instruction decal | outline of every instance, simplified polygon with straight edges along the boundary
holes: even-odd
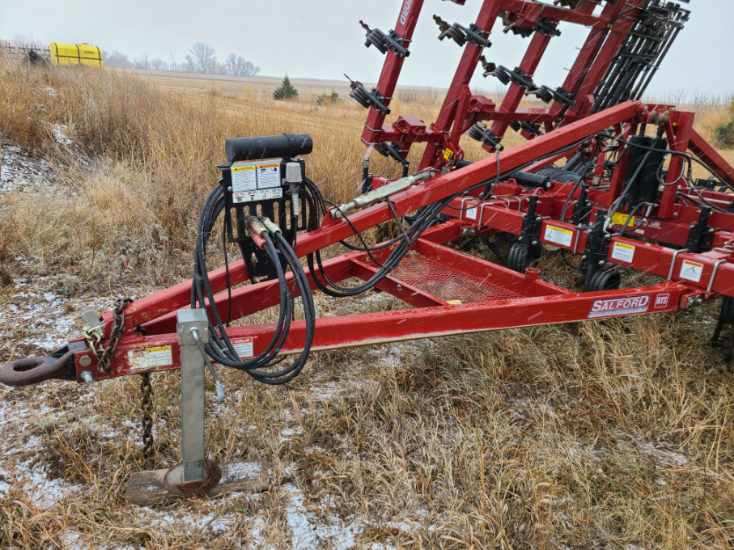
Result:
[[[683,260],[680,272],[680,279],[690,281],[696,283],[700,283],[703,276],[704,264],[688,260]]]
[[[254,349],[254,338],[248,338],[246,339],[239,339],[233,341],[233,346],[238,355],[241,359],[250,359],[255,356]]]
[[[552,225],[547,225],[545,231],[544,237],[547,242],[566,247],[571,249],[574,236],[574,231],[566,228]]]
[[[128,353],[128,361],[132,371],[143,371],[173,366],[173,355],[172,346],[167,345],[131,350]]]
[[[636,247],[630,244],[620,242],[616,242],[613,247],[611,257],[616,260],[626,263],[631,264],[633,263],[636,251]]]

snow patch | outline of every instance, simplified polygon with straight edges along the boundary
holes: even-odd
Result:
[[[68,529],[62,533],[60,537],[62,544],[63,548],[71,550],[86,550],[90,547],[82,541],[82,534],[77,531],[72,529]]]
[[[185,530],[207,530],[215,535],[220,535],[225,533],[235,526],[239,518],[238,515],[232,513],[220,514],[214,512],[203,515],[197,515],[192,513],[178,512],[160,512],[148,507],[140,509],[139,518],[142,524],[152,528],[178,531]]]
[[[59,479],[49,479],[45,467],[38,467],[26,462],[18,464],[15,468],[19,483],[23,486],[26,494],[37,508],[44,510],[50,509],[67,497],[75,495],[82,491],[83,487],[79,485],[71,484]]]
[[[291,440],[295,437],[303,434],[303,429],[299,426],[295,427],[286,427],[281,430],[280,435],[281,441],[287,441]]]
[[[649,442],[637,442],[637,447],[640,453],[649,457],[662,466],[671,467],[681,467],[687,465],[689,461],[685,455],[669,450],[661,448]]]
[[[222,475],[222,483],[241,480],[252,479],[256,479],[261,475],[262,467],[259,463],[251,462],[237,462],[233,463],[227,464]]]
[[[58,288],[59,278],[45,277],[32,280],[27,278],[18,278],[14,281],[15,293],[7,297],[5,303],[0,306],[0,339],[20,341],[25,344],[51,352],[64,344],[72,337],[77,335],[81,327],[79,311],[87,309],[102,309],[113,301],[112,299],[76,300],[65,298],[55,292],[41,289]],[[16,331],[22,327],[22,334],[20,338]],[[75,307],[66,307],[70,302]]]
[[[0,310],[0,323],[9,330],[14,328],[19,322],[28,329],[30,345],[49,351],[54,350],[67,341],[72,335],[75,323],[64,310],[64,302],[61,297],[52,292],[38,292],[30,290],[30,285],[22,279],[15,282],[20,291],[10,298],[7,308],[7,312]],[[0,337],[9,337],[10,333],[6,330],[0,329]],[[13,324],[4,322],[13,319]]]
[[[363,380],[354,380],[334,382],[327,382],[319,384],[313,384],[309,391],[311,400],[317,402],[324,402],[339,399],[346,399],[351,396],[364,395],[370,388],[379,385],[374,381],[365,379]],[[289,431],[287,427],[284,431]]]
[[[264,532],[266,525],[265,521],[262,517],[258,516],[253,519],[252,526],[250,532],[250,537],[252,540],[253,546],[257,548],[264,546],[265,542],[265,537]]]
[[[364,529],[356,520],[346,525],[337,517],[333,516],[329,518],[328,523],[322,523],[310,512],[305,507],[303,493],[294,485],[290,483],[284,486],[290,497],[287,507],[287,522],[292,534],[292,549],[297,550],[303,550],[327,546],[340,550],[350,549],[356,546],[356,538]]]
[[[0,193],[9,192],[47,189],[53,183],[57,176],[56,172],[47,160],[32,158],[20,147],[12,145],[0,145]]]
[[[7,414],[6,412],[7,406],[5,402],[5,398],[4,395],[0,394],[0,397],[2,397],[2,400],[0,400],[0,426],[1,426],[7,422],[6,418]],[[0,475],[2,473],[1,469],[0,471]]]
[[[54,124],[51,128],[51,132],[54,139],[59,145],[69,146],[73,144],[73,140],[67,136],[67,127],[62,124]]]
[[[5,496],[9,491],[10,487],[10,483],[8,482],[9,474],[2,468],[0,468],[0,497]]]

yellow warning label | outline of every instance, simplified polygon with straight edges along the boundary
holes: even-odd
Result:
[[[619,212],[615,212],[612,217],[612,225],[617,226],[624,226],[628,228],[636,226],[637,220],[636,216],[631,216],[627,213]]]
[[[234,165],[231,169],[233,173],[238,173],[257,170],[258,167],[256,165],[252,164],[253,165]]]

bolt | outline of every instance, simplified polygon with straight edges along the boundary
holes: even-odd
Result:
[[[79,363],[81,367],[87,368],[91,366],[92,362],[91,356],[85,355],[79,359]]]
[[[92,371],[82,371],[80,375],[81,380],[86,384],[91,384],[94,382],[94,378],[91,372]]]

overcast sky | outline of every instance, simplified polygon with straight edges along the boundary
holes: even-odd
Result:
[[[120,50],[134,59],[146,55],[170,61],[173,56],[180,62],[193,42],[202,41],[213,45],[220,59],[230,52],[239,53],[261,67],[263,75],[340,79],[343,72],[362,81],[374,81],[379,74],[382,58],[374,49],[366,50],[363,45],[363,33],[357,22],[360,18],[385,30],[394,27],[401,0],[134,0],[0,0],[0,39],[27,38],[40,41],[90,42],[109,50]],[[693,17],[665,63],[649,92],[657,98],[674,98],[682,92],[689,98],[695,95],[724,95],[734,93],[734,72],[731,23],[734,19],[734,0],[692,0]],[[436,12],[449,20],[467,24],[474,20],[480,0],[469,0],[464,7],[437,0],[426,0],[423,16],[401,84],[447,87],[461,51],[453,42],[438,42],[436,28],[430,16]],[[566,26],[562,37],[555,40],[544,59],[535,81],[555,86],[561,83],[578,47],[586,35],[577,28]],[[528,39],[503,34],[496,28],[489,57],[500,65],[515,66]],[[486,84],[476,80],[476,86],[495,89],[496,82]]]

